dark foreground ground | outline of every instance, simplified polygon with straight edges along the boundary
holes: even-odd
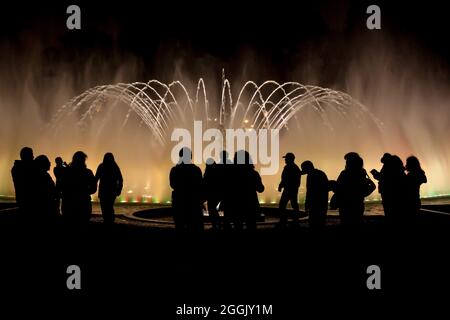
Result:
[[[119,224],[109,229],[97,221],[82,229],[71,230],[66,227],[46,228],[38,223],[24,224],[14,210],[0,215],[0,238],[1,242],[0,287],[3,305],[8,305],[8,300],[23,301],[41,301],[41,307],[51,309],[57,304],[64,303],[74,311],[94,308],[112,311],[124,308],[128,313],[141,312],[150,319],[202,319],[202,316],[177,316],[177,306],[214,306],[219,310],[223,304],[246,305],[272,305],[272,315],[247,316],[215,315],[222,319],[299,319],[308,308],[317,314],[315,318],[325,314],[334,314],[338,310],[348,313],[363,306],[368,313],[379,312],[389,314],[388,309],[411,310],[431,299],[436,303],[433,309],[447,306],[450,296],[450,263],[449,258],[450,216],[428,213],[422,215],[416,225],[404,226],[393,229],[387,228],[380,217],[377,223],[368,223],[355,232],[334,225],[320,232],[313,231],[306,227],[282,230],[267,228],[258,230],[253,234],[231,234],[207,232],[195,237],[181,237],[170,228],[151,228],[129,224]],[[366,285],[367,276],[366,270],[369,265],[378,265],[381,269],[381,290],[369,290]],[[68,290],[66,286],[68,265],[78,265],[81,269],[81,290]]]

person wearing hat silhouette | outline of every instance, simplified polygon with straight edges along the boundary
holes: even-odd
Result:
[[[309,223],[311,228],[323,228],[326,224],[328,204],[329,180],[324,172],[314,167],[313,163],[307,159],[301,165],[302,174],[307,174],[306,187],[305,206],[305,210],[308,214],[309,218]]]
[[[300,186],[301,178],[301,171],[294,161],[295,159],[295,155],[289,151],[284,157],[286,165],[283,170],[281,177],[281,181],[278,188],[278,192],[282,192],[279,204],[280,217],[279,226],[285,226],[287,222],[287,213],[286,208],[289,201],[293,209],[294,213],[293,218],[295,223],[298,223],[298,214],[299,210],[298,199],[298,190]]]

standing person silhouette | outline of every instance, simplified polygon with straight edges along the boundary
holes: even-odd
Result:
[[[33,207],[33,179],[35,176],[35,167],[33,151],[30,147],[23,147],[20,152],[20,160],[15,160],[14,164],[11,170],[11,173],[15,190],[16,200],[19,210],[22,215],[27,215],[31,214]]]
[[[309,217],[309,223],[312,228],[322,228],[325,226],[328,206],[328,201],[329,183],[326,174],[322,171],[315,168],[312,162],[307,160],[301,164],[302,173],[307,174],[306,189],[305,210]]]
[[[390,187],[389,178],[390,180],[392,169],[392,155],[389,153],[384,153],[380,161],[383,165],[380,171],[373,169],[370,171],[374,179],[378,181],[378,191],[380,194],[382,199],[383,209],[386,217],[391,214],[392,208],[391,210],[392,205],[391,204],[393,200],[393,196],[392,192],[389,187]]]
[[[221,182],[219,179],[219,170],[218,166],[212,158],[208,158],[206,162],[205,172],[203,177],[205,193],[206,198],[208,207],[208,213],[214,230],[220,230],[220,219],[217,207],[220,201],[220,186]]]
[[[55,162],[56,166],[53,168],[53,172],[56,180],[55,185],[56,183],[56,194],[57,198],[56,209],[58,214],[60,214],[60,205],[62,194],[61,187],[61,183],[65,168],[67,167],[67,163],[63,161],[64,160],[60,157],[55,157]]]
[[[197,232],[203,230],[203,216],[202,207],[203,201],[203,188],[202,173],[199,167],[192,163],[192,154],[190,148],[184,147],[179,151],[179,162],[171,169],[169,177],[170,185],[172,189],[172,205],[175,224],[177,231],[186,232]]]
[[[406,188],[405,192],[406,208],[406,213],[413,215],[413,219],[417,217],[421,208],[420,189],[420,185],[427,182],[427,178],[424,171],[421,167],[420,163],[417,157],[413,156],[409,156],[406,161],[406,169],[407,173],[406,178]]]
[[[33,183],[33,189],[34,207],[37,214],[34,220],[44,224],[54,224],[58,218],[57,203],[57,195],[55,183],[48,172],[50,169],[51,164],[47,156],[43,155],[40,155],[34,159],[36,171]]]
[[[220,181],[218,185],[219,189],[219,211],[223,211],[223,223],[222,227],[227,230],[230,230],[231,226],[231,218],[228,214],[232,213],[226,209],[227,203],[233,201],[231,197],[231,189],[233,185],[233,182],[231,178],[231,174],[233,170],[233,161],[229,158],[229,154],[225,149],[221,153],[220,160],[216,167],[217,171],[218,181]]]
[[[255,230],[260,208],[257,193],[264,192],[264,186],[260,175],[255,169],[249,153],[244,150],[238,150],[234,156],[234,164],[230,165],[229,178],[227,194],[225,202],[225,214],[233,224],[235,230],[242,230],[245,223],[246,229],[250,231]]]
[[[63,218],[70,224],[80,225],[89,223],[92,212],[91,195],[97,191],[97,185],[95,177],[92,171],[86,167],[86,163],[87,155],[81,151],[77,151],[73,156],[72,161],[68,167],[64,171],[61,183],[62,193],[62,204],[61,206]]]
[[[385,153],[381,159],[383,166],[379,173],[376,169],[370,170],[373,176],[378,182],[378,190],[382,198],[383,209],[386,218],[388,222],[396,221],[401,223],[402,217],[402,212],[404,211],[405,193],[405,187],[406,177],[402,160],[398,156],[387,153]]]
[[[103,220],[105,224],[113,224],[115,219],[114,204],[116,197],[120,195],[123,187],[123,178],[119,167],[116,162],[112,153],[109,152],[104,155],[103,161],[97,168],[95,176],[96,180],[99,181],[98,195],[100,202]]]
[[[363,167],[363,159],[355,152],[350,152],[345,155],[346,165],[344,170],[340,174],[336,183],[336,192],[338,199],[339,213],[343,226],[355,227],[361,224],[365,208],[364,203],[367,187],[367,175],[366,171]]]
[[[277,190],[282,193],[279,203],[279,209],[280,215],[279,226],[283,227],[286,226],[287,220],[287,212],[286,208],[289,201],[294,211],[293,220],[294,224],[298,224],[299,207],[298,202],[298,191],[300,186],[301,180],[301,172],[299,168],[295,163],[295,154],[288,152],[284,157],[286,165],[283,170],[281,177],[281,181]]]

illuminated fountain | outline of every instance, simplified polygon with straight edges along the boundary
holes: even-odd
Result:
[[[61,129],[64,118],[79,111],[81,115],[77,125],[81,127],[87,126],[89,121],[104,108],[113,108],[121,102],[129,106],[122,126],[126,125],[131,112],[136,113],[142,122],[149,128],[152,135],[161,145],[165,145],[175,123],[186,127],[200,116],[208,126],[211,122],[216,110],[211,110],[209,101],[207,97],[204,80],[200,79],[193,99],[184,85],[179,81],[175,81],[169,84],[165,84],[157,80],[151,80],[146,83],[140,82],[98,86],[88,90],[72,99],[57,112],[52,122],[52,127]],[[345,117],[350,113],[358,120],[362,120],[364,116],[370,116],[371,120],[380,128],[380,124],[369,112],[367,108],[347,94],[342,92],[316,86],[306,86],[296,82],[289,82],[280,84],[275,81],[267,81],[260,85],[252,81],[247,81],[240,90],[235,103],[232,96],[230,83],[226,78],[223,83],[221,99],[218,115],[213,121],[213,126],[223,126],[229,128],[238,128],[244,126],[257,130],[262,128],[275,129],[283,129],[294,116],[304,108],[309,106],[314,109],[328,128],[333,129],[328,118],[326,108],[331,107],[339,113],[341,117]],[[182,96],[176,94],[177,89],[181,92]],[[103,121],[108,121],[108,117],[104,117]]]
[[[278,83],[270,80],[259,85],[252,81],[247,81],[234,96],[230,82],[223,78],[219,102],[210,103],[204,79],[199,80],[192,94],[184,84],[178,81],[166,84],[154,79],[148,82],[122,83],[94,87],[73,98],[56,112],[50,126],[55,138],[62,135],[70,127],[78,128],[78,134],[88,135],[87,145],[96,141],[119,144],[129,140],[122,136],[117,138],[111,132],[124,132],[129,131],[136,134],[131,147],[126,145],[113,147],[120,164],[131,161],[135,163],[124,168],[125,179],[129,182],[129,195],[135,201],[168,199],[167,174],[171,165],[170,158],[170,151],[173,146],[170,139],[173,128],[186,128],[191,130],[194,120],[201,120],[204,128],[242,128],[246,130],[277,129],[281,132],[281,152],[288,150],[296,152],[299,158],[307,157],[320,163],[319,159],[307,154],[308,147],[319,149],[330,149],[328,143],[337,137],[344,139],[346,134],[335,133],[351,129],[351,134],[379,136],[383,125],[369,113],[366,107],[345,93],[323,87],[303,85],[297,82]],[[342,166],[342,157],[355,143],[348,141],[343,149],[333,148],[329,154],[319,151],[336,170]],[[281,169],[276,175],[263,177],[268,189],[261,201],[278,201],[275,190]],[[139,143],[140,139],[147,139],[146,146],[138,158],[141,162],[133,161],[133,153]],[[306,143],[302,141],[308,131],[316,137]],[[143,195],[143,199],[137,198],[135,194]]]
[[[170,153],[175,144],[170,138],[174,128],[185,128],[192,131],[194,121],[202,121],[204,129],[217,128],[221,130],[229,128],[242,128],[246,130],[280,129],[280,156],[289,151],[296,153],[298,163],[307,159],[326,172],[330,179],[335,179],[344,166],[343,155],[350,151],[357,151],[364,157],[366,169],[380,168],[379,159],[384,152],[398,153],[402,158],[414,153],[421,159],[430,181],[423,189],[423,195],[434,195],[438,193],[448,193],[448,186],[440,175],[448,171],[444,161],[440,161],[438,166],[430,166],[432,157],[427,153],[416,152],[412,147],[400,150],[388,126],[379,120],[361,103],[346,93],[326,88],[292,82],[280,83],[270,80],[260,84],[250,81],[234,86],[223,76],[220,88],[212,90],[203,79],[193,82],[174,81],[167,84],[154,79],[147,82],[121,83],[93,87],[74,97],[54,112],[51,120],[38,125],[44,128],[36,134],[27,136],[25,141],[36,149],[36,154],[45,153],[51,158],[61,155],[68,163],[74,151],[83,149],[88,155],[88,166],[94,170],[106,152],[113,152],[124,174],[125,186],[120,201],[133,202],[168,202],[170,198],[168,175],[171,166]],[[273,203],[278,201],[279,194],[276,190],[284,163],[280,162],[278,174],[262,177],[267,190],[259,197],[262,203]],[[2,189],[2,193],[12,194],[11,183]],[[15,155],[11,155],[2,168],[7,168]],[[299,194],[304,195],[304,181]],[[13,151],[18,153],[21,143]],[[372,197],[377,200],[378,194],[374,193]]]

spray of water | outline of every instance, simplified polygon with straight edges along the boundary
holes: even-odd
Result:
[[[94,140],[105,132],[111,132],[110,123],[121,123],[116,129],[121,132],[128,130],[137,134],[142,126],[147,129],[148,140],[157,143],[142,160],[144,164],[124,167],[125,175],[139,168],[145,172],[145,163],[159,171],[168,172],[170,161],[169,153],[172,146],[170,136],[174,128],[191,128],[194,120],[202,120],[205,128],[243,128],[248,130],[277,129],[282,133],[281,146],[288,141],[295,141],[295,137],[284,132],[293,127],[294,136],[303,137],[302,129],[308,130],[301,121],[313,116],[318,137],[322,131],[332,135],[341,130],[344,124],[360,133],[364,132],[379,135],[382,129],[382,123],[369,112],[366,107],[346,93],[326,88],[293,82],[279,83],[270,79],[259,85],[253,81],[247,81],[242,85],[234,97],[231,82],[223,76],[220,94],[220,105],[211,105],[208,96],[208,92],[204,79],[199,79],[192,94],[182,82],[176,81],[166,84],[157,80],[151,80],[147,82],[122,83],[94,87],[73,98],[57,110],[48,128],[53,133],[53,137],[59,137],[71,124],[81,132],[87,132],[88,141]],[[167,198],[167,184],[164,180],[153,183],[151,187],[145,181],[156,181],[150,172],[148,177],[139,181],[135,178],[134,186],[128,192],[142,194],[146,197]],[[271,187],[262,201],[276,201],[276,177],[264,178]],[[310,143],[320,149],[320,140],[314,138]],[[297,151],[299,146],[292,146],[293,150]]]
[[[450,125],[448,114],[449,89],[445,81],[440,81],[439,73],[431,72],[430,64],[423,64],[425,57],[393,53],[391,44],[383,52],[377,42],[377,50],[355,51],[355,58],[347,65],[339,66],[339,70],[345,70],[342,81],[328,85],[339,90],[293,82],[260,81],[257,64],[237,77],[234,73],[232,82],[224,76],[218,81],[214,72],[206,68],[203,72],[206,76],[199,80],[190,72],[180,70],[176,72],[164,70],[161,74],[170,79],[183,79],[179,81],[167,81],[129,82],[139,78],[139,64],[120,56],[104,59],[94,56],[82,65],[72,68],[62,62],[58,65],[47,61],[33,50],[16,52],[2,46],[0,100],[1,115],[0,120],[1,151],[0,158],[0,195],[14,195],[10,173],[10,169],[22,146],[32,146],[36,154],[46,154],[52,159],[61,155],[68,163],[76,150],[84,150],[88,155],[88,166],[94,170],[106,152],[113,152],[125,175],[125,188],[122,199],[164,201],[171,199],[167,176],[171,166],[170,151],[175,144],[169,140],[172,128],[185,128],[192,130],[193,120],[201,120],[204,128],[280,129],[280,155],[288,151],[295,152],[297,163],[308,159],[335,180],[344,166],[344,154],[350,151],[359,152],[364,159],[366,169],[380,168],[379,158],[385,152],[396,153],[403,159],[413,154],[420,159],[429,181],[422,189],[423,197],[450,193],[448,178],[450,170],[450,145],[447,141]],[[305,83],[322,83],[316,78],[323,70],[321,64],[301,61],[293,72],[293,78],[299,78]],[[277,201],[279,194],[276,189],[280,174],[263,177],[266,188],[261,200],[267,202]],[[300,192],[304,194],[304,180]],[[258,82],[245,80],[259,78]],[[403,51],[411,54],[410,47]]]

